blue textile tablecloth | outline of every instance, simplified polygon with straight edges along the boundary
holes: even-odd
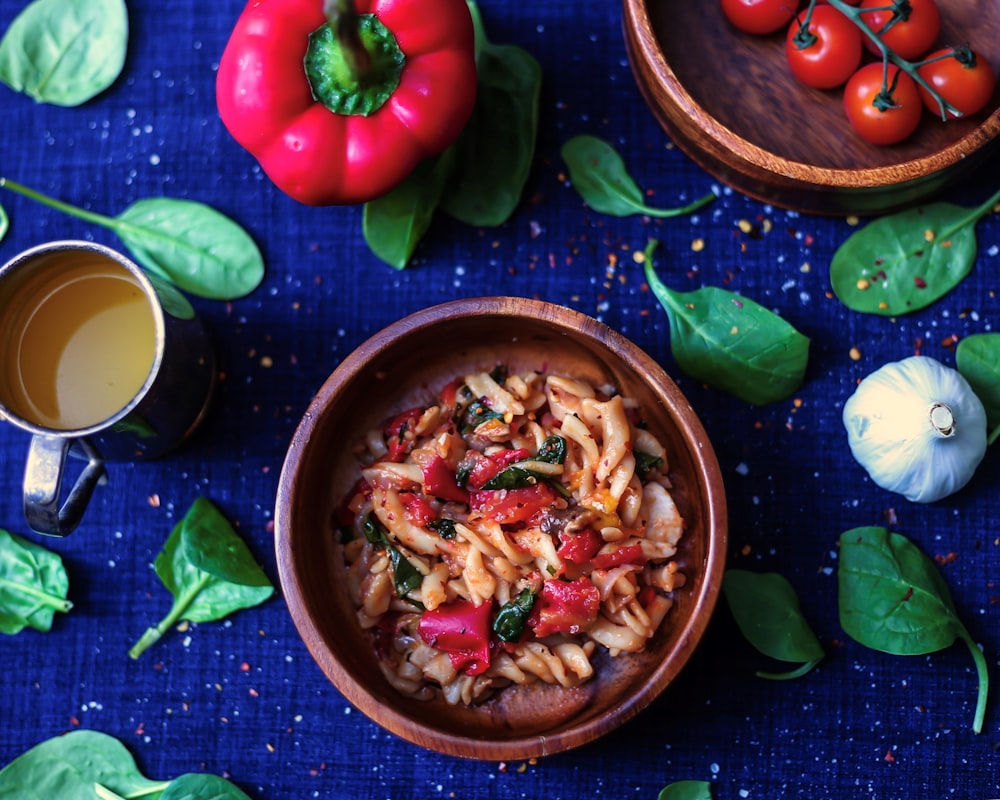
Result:
[[[999,680],[1000,483],[995,447],[964,492],[931,506],[915,505],[874,485],[850,455],[840,415],[857,381],[883,363],[921,352],[953,366],[956,339],[1000,325],[1000,215],[979,223],[979,258],[970,279],[929,309],[893,320],[850,313],[831,293],[828,268],[832,255],[858,222],[786,212],[732,192],[673,147],[640,97],[625,56],[619,4],[605,0],[482,1],[480,5],[492,41],[516,43],[536,55],[544,71],[537,159],[520,209],[501,229],[471,229],[439,215],[408,270],[396,272],[372,256],[361,235],[361,207],[307,208],[282,195],[225,131],[215,110],[214,81],[219,59],[242,2],[129,2],[131,38],[124,74],[110,90],[76,109],[41,105],[0,85],[0,175],[101,213],[116,215],[137,199],[162,195],[206,202],[241,223],[260,244],[269,271],[261,288],[235,303],[195,301],[217,345],[222,383],[209,420],[190,444],[162,461],[110,467],[110,484],[99,489],[80,529],[64,541],[33,537],[22,520],[20,490],[27,436],[0,424],[0,527],[35,539],[63,555],[74,606],[46,635],[30,630],[0,640],[0,766],[46,738],[75,729],[98,730],[123,740],[146,775],[161,779],[196,770],[225,775],[256,800],[302,799],[654,798],[665,784],[684,779],[709,780],[718,800],[982,798],[1000,797],[1000,701],[991,700],[981,736],[970,730],[977,690],[973,661],[962,644],[928,656],[897,657],[867,649],[845,635],[837,615],[837,538],[859,525],[890,525],[939,559],[959,612]],[[411,312],[445,300],[489,294],[536,297],[573,307],[621,331],[665,365],[700,414],[720,459],[728,494],[731,566],[781,573],[790,580],[829,656],[803,680],[770,683],[754,675],[765,662],[742,638],[722,602],[702,646],[677,683],[637,718],[593,745],[528,763],[485,763],[440,756],[393,737],[352,708],[323,676],[298,638],[281,597],[221,621],[172,632],[137,661],[126,650],[170,605],[151,564],[175,522],[199,495],[210,498],[231,518],[274,583],[273,512],[278,476],[289,439],[311,396],[340,361],[372,333]],[[813,341],[805,385],[790,400],[756,408],[683,376],[670,355],[668,322],[632,256],[659,238],[658,271],[673,287],[725,286],[776,310]],[[608,217],[590,211],[569,184],[558,148],[578,132],[613,141],[653,204],[675,205],[715,190],[719,200],[692,216],[665,221]],[[3,191],[12,226],[0,246],[0,262],[47,239],[82,238],[122,247],[114,234]],[[943,199],[977,205],[997,187],[996,167]],[[0,0],[0,28],[5,29],[26,2]]]

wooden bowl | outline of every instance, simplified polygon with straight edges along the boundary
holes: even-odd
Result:
[[[706,629],[720,590],[726,550],[727,518],[723,484],[714,452],[694,411],[668,376],[649,356],[604,324],[574,311],[535,300],[496,297],[455,301],[415,313],[370,338],[340,364],[312,400],[290,444],[279,482],[276,513],[276,551],[281,587],[296,628],[321,669],[348,701],[385,729],[413,743],[453,756],[490,760],[523,759],[560,752],[592,741],[633,717],[663,691],[685,665]],[[350,448],[364,431],[414,404],[435,402],[438,391],[456,375],[492,368],[502,361],[512,369],[543,369],[612,385],[639,402],[651,429],[660,436],[669,453],[674,498],[688,526],[677,558],[689,581],[675,593],[675,605],[643,654],[616,658],[594,655],[596,677],[576,689],[511,686],[478,707],[450,706],[442,700],[421,701],[396,692],[382,676],[370,639],[362,632],[347,592],[343,556],[332,525],[334,510],[358,476]]]
[[[843,112],[841,90],[813,90],[797,82],[787,68],[784,52],[785,31],[762,37],[739,33],[724,16],[718,0],[624,0],[623,26],[627,51],[637,83],[653,113],[676,144],[701,167],[747,196],[783,207],[823,214],[883,213],[916,203],[986,167],[1000,149],[1000,82],[987,108],[970,118],[943,122],[926,111],[915,136],[890,148],[867,144],[855,135]],[[986,56],[995,69],[1000,68],[1000,4],[994,0],[949,0],[940,3],[942,18],[941,46],[967,43]]]

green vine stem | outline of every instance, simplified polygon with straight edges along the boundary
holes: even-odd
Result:
[[[883,89],[881,94],[892,95],[887,82],[889,62],[894,64],[911,77],[917,84],[928,92],[936,101],[940,110],[942,120],[947,120],[949,114],[955,117],[963,117],[962,113],[943,98],[919,73],[918,68],[927,62],[913,62],[899,56],[883,42],[879,35],[862,19],[862,11],[841,0],[826,0],[829,4],[837,9],[854,23],[861,31],[881,52],[883,60]],[[903,4],[908,5],[908,0],[892,0],[891,5],[863,9],[865,13],[877,10],[888,10],[895,11]],[[810,0],[810,13],[817,0]]]

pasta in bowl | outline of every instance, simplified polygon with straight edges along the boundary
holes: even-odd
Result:
[[[440,305],[403,319],[365,342],[338,367],[314,398],[290,446],[279,484],[275,543],[281,582],[293,621],[319,666],[347,699],[381,726],[415,743],[449,754],[484,759],[529,758],[581,746],[631,718],[658,696],[687,662],[708,623],[721,583],[726,537],[725,496],[714,455],[698,419],[675,385],[645,353],[599,322],[566,308],[520,298],[479,298]]]

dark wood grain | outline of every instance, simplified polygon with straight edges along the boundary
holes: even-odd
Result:
[[[924,199],[977,170],[994,166],[1000,145],[1000,81],[988,107],[972,118],[943,122],[926,112],[916,135],[892,147],[873,146],[856,137],[842,110],[842,92],[809,89],[796,81],[785,64],[783,31],[763,38],[737,32],[723,16],[717,0],[695,3],[678,0],[624,0],[623,26],[628,54],[639,86],[653,113],[682,150],[711,173],[748,195],[780,206],[821,213],[864,213],[889,211]],[[943,0],[941,45],[968,42],[1000,69],[1000,4],[994,0]]]
[[[279,483],[276,517],[276,549],[281,587],[295,625],[320,668],[350,702],[384,728],[418,745],[456,756],[489,760],[522,759],[555,753],[585,744],[630,719],[660,694],[683,668],[703,635],[720,591],[726,549],[727,519],[723,484],[714,453],[697,416],[674,383],[651,358],[604,324],[569,309],[521,298],[483,298],[453,302],[418,313],[389,327],[362,345],[336,369],[310,405],[290,445]],[[670,455],[674,498],[688,525],[678,558],[688,579],[666,621],[643,654],[618,658],[596,657],[596,678],[574,690],[539,685],[506,689],[489,702],[471,708],[450,706],[441,700],[421,701],[400,695],[382,678],[371,641],[360,628],[345,589],[345,566],[331,523],[333,509],[358,476],[350,449],[364,431],[403,409],[435,400],[438,391],[456,375],[491,368],[502,361],[515,369],[546,370],[613,385],[639,401],[651,429],[659,434]]]

